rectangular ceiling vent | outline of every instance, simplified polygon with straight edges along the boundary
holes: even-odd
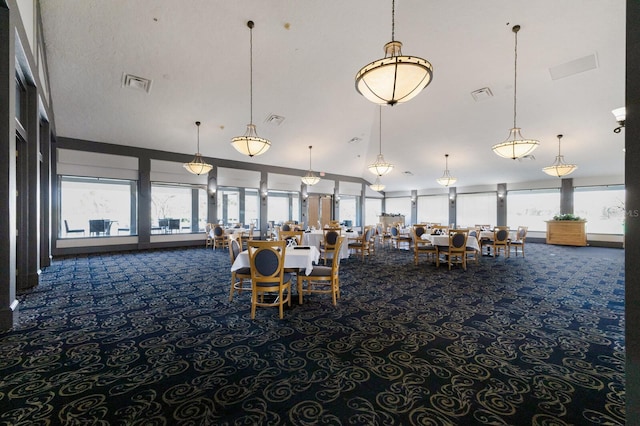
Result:
[[[123,73],[122,83],[122,87],[126,88],[130,88],[148,93],[149,93],[152,81],[146,78],[140,77],[125,73]]]
[[[472,92],[471,93],[472,96],[475,101],[478,102],[489,99],[489,98],[493,97],[493,95],[491,89],[487,87],[486,87],[479,89]]]
[[[277,126],[281,125],[282,123],[285,119],[285,117],[275,114],[271,114],[265,119],[265,123]]]
[[[556,80],[597,68],[598,67],[596,54],[592,54],[587,56],[570,61],[556,66],[549,69],[552,80]]]

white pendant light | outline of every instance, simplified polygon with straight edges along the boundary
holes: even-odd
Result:
[[[497,144],[492,147],[492,150],[498,155],[505,158],[517,159],[528,155],[538,147],[539,141],[531,139],[525,139],[521,134],[521,129],[517,127],[516,123],[517,111],[517,34],[520,29],[520,25],[515,25],[512,29],[515,36],[514,75],[514,102],[513,127],[510,131],[508,138],[504,142]]]
[[[437,180],[438,184],[442,185],[446,187],[447,187],[456,183],[457,182],[457,178],[450,175],[450,172],[448,168],[448,154],[445,154],[445,170],[442,177],[438,178]]]
[[[271,147],[271,142],[266,139],[258,137],[256,127],[253,123],[253,81],[252,76],[253,72],[252,37],[252,30],[254,26],[254,21],[248,21],[247,24],[250,30],[250,122],[247,126],[245,135],[232,138],[232,146],[239,152],[250,157],[260,155],[266,152]]]
[[[385,189],[385,185],[380,182],[379,175],[374,182],[374,183],[370,185],[370,188],[375,191],[380,192],[384,190]]]
[[[199,131],[200,121],[196,121],[195,123],[197,127],[197,150],[194,159],[190,162],[182,164],[184,168],[191,173],[197,175],[206,174],[212,170],[213,166],[205,162],[204,161],[199,151]]]
[[[382,142],[382,138],[381,113],[382,107],[379,107],[379,153],[377,157],[375,162],[369,165],[368,166],[369,171],[374,174],[378,176],[382,176],[387,174],[391,172],[394,168],[393,164],[386,162],[382,154],[382,148],[381,150]]]
[[[558,154],[554,162],[551,166],[546,167],[542,169],[546,174],[557,177],[562,177],[570,174],[578,168],[575,164],[568,164],[564,162],[564,158],[561,154],[561,150],[560,145],[563,134],[557,135],[558,141]]]
[[[401,51],[402,43],[395,40],[395,0],[392,0],[392,33],[391,42],[384,45],[385,57],[375,61],[365,66],[356,74],[355,83],[357,91],[370,101],[375,103],[392,105],[405,102],[413,98],[419,93],[431,82],[433,74],[433,66],[424,59],[413,56],[403,56]]]
[[[320,180],[320,177],[316,176],[312,171],[311,164],[311,154],[312,146],[309,146],[309,170],[305,176],[301,177],[302,182],[307,185],[310,186],[317,184]]]

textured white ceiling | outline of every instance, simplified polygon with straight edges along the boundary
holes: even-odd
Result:
[[[295,168],[308,169],[308,145],[313,145],[313,170],[374,179],[365,166],[374,161],[378,150],[378,109],[355,91],[354,76],[362,66],[383,56],[383,45],[391,39],[391,1],[374,0],[270,0],[191,0],[186,3],[166,0],[48,0],[41,3],[57,135],[61,136],[193,154],[196,140],[195,120],[201,121],[200,151],[207,156]],[[397,0],[395,38],[403,42],[403,54],[424,57],[434,65],[434,80],[418,97],[405,104],[382,109],[382,152],[397,168],[382,179],[389,191],[436,188],[435,179],[443,173],[445,152],[449,154],[449,167],[459,186],[492,185],[499,182],[548,181],[556,185],[558,180],[544,175],[540,169],[552,163],[557,152],[557,134],[563,133],[562,148],[567,161],[580,165],[572,177],[624,176],[624,133],[614,134],[615,121],[611,110],[624,104],[625,52],[625,2],[621,0],[464,0],[452,2]],[[506,138],[513,121],[513,24],[522,25],[518,38],[518,123],[525,137],[539,139],[541,146],[534,152],[535,160],[514,161],[497,157],[490,147]],[[248,160],[230,146],[230,138],[243,134],[249,119],[249,20],[254,20],[254,119],[259,135],[272,140],[272,148],[264,155]],[[553,80],[549,69],[595,54],[597,68]],[[124,72],[153,80],[150,93],[120,87]],[[470,92],[488,86],[495,96],[476,103]],[[286,117],[279,127],[264,122],[271,113]],[[354,136],[363,139],[358,143],[348,143]]]

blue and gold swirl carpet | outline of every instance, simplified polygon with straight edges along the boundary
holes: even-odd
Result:
[[[277,309],[258,309],[255,321],[249,318],[249,293],[244,293],[229,303],[229,257],[227,251],[198,248],[93,255],[55,260],[42,274],[40,287],[20,296],[20,324],[13,330],[0,333],[0,425],[418,425],[476,424],[545,425],[625,424],[624,337],[624,250],[567,247],[527,244],[527,258],[483,258],[465,272],[456,267],[452,271],[423,262],[414,266],[411,252],[382,249],[364,263],[357,259],[344,260],[341,269],[341,298],[335,308],[327,295],[314,295],[286,310],[284,320],[278,320]]]

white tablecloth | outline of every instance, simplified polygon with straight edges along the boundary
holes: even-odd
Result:
[[[433,235],[423,234],[420,239],[431,241],[432,244],[436,246],[449,246],[449,235]],[[467,248],[471,248],[480,251],[480,247],[476,238],[467,238]]]
[[[286,248],[284,263],[284,268],[290,268],[305,269],[305,274],[309,275],[313,268],[313,264],[318,262],[320,255],[320,253],[316,247],[312,246],[307,249],[295,249],[291,247]],[[232,272],[244,267],[250,267],[249,255],[247,249],[238,255],[231,268]]]
[[[303,236],[303,245],[307,246],[305,245],[316,247],[319,251],[321,242],[323,241],[324,235],[322,230],[314,230],[309,232],[305,232]],[[356,232],[342,232],[341,236],[345,237],[340,252],[340,258],[345,259],[349,257],[349,251],[348,244],[350,238],[356,238],[360,235]]]

